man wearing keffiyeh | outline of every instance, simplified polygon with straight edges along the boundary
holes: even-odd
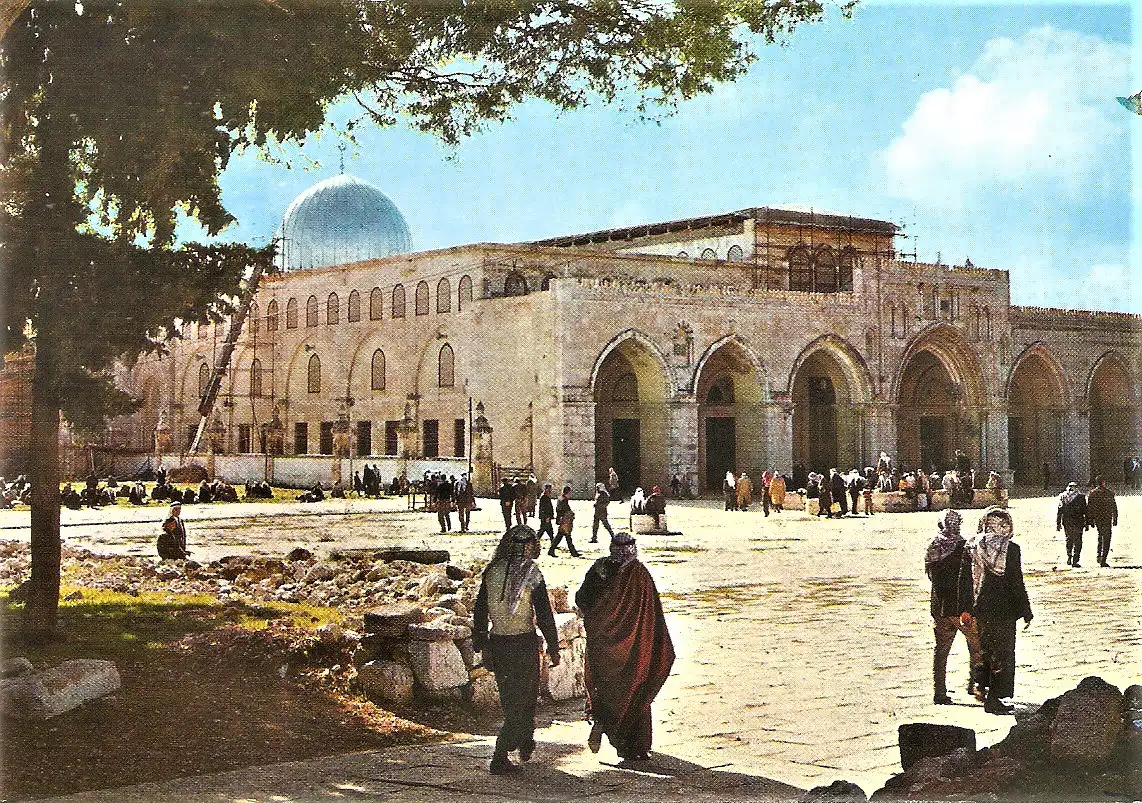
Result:
[[[947,660],[957,632],[962,632],[968,645],[970,662],[967,690],[970,695],[974,689],[974,674],[979,663],[979,638],[973,623],[960,621],[961,610],[958,601],[958,580],[965,544],[961,531],[962,516],[956,511],[949,508],[937,525],[939,533],[929,543],[925,558],[925,569],[932,583],[930,607],[935,638],[933,665],[934,703],[938,705],[952,704],[952,699],[947,695],[946,680]]]
[[[473,648],[484,651],[484,662],[495,675],[504,718],[490,766],[490,773],[500,775],[518,769],[507,754],[517,749],[523,762],[529,761],[534,749],[534,716],[539,686],[539,639],[536,633],[537,624],[542,631],[553,667],[560,663],[558,635],[544,579],[535,561],[541,548],[535,531],[523,524],[508,529],[498,546],[495,555],[484,570],[473,613]]]
[[[1013,523],[1010,513],[1004,509],[993,506],[985,512],[979,524],[978,533],[966,546],[959,576],[959,602],[963,623],[975,622],[979,635],[982,667],[975,680],[982,690],[986,686],[985,712],[996,714],[1010,714],[1014,710],[1002,700],[1014,695],[1016,623],[1021,617],[1028,626],[1033,617],[1022,574],[1020,546],[1012,541]]]

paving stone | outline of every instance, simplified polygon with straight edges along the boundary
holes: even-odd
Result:
[[[94,659],[74,659],[42,672],[24,675],[0,681],[0,695],[3,701],[2,709],[6,715],[25,719],[50,719],[121,688],[120,676],[114,662]]]

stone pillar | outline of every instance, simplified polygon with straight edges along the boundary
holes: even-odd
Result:
[[[1015,480],[1010,465],[1010,458],[1008,450],[1008,412],[1005,406],[994,406],[980,411],[981,449],[980,468],[985,471],[995,470],[1000,473],[1009,488]],[[1025,477],[1020,481],[1026,481]]]
[[[493,474],[494,457],[492,433],[493,429],[486,418],[484,405],[481,401],[475,405],[475,415],[472,425],[472,476],[470,480],[476,494],[482,496],[494,496],[496,491]]]
[[[765,470],[775,469],[784,475],[792,473],[793,457],[793,405],[779,402],[763,405],[763,416],[767,438],[767,445]]]
[[[1070,408],[1063,413],[1061,440],[1063,478],[1059,478],[1064,482],[1076,481],[1083,487],[1091,480],[1090,434],[1089,409]]]
[[[681,483],[681,487],[693,495],[697,494],[698,484],[699,456],[698,451],[698,435],[699,425],[697,397],[691,394],[686,394],[667,404],[667,448],[668,470],[671,477],[677,476]]]
[[[884,452],[893,458],[894,464],[898,464],[898,457],[896,453],[898,446],[894,405],[882,402],[876,402],[866,406],[864,413],[864,435],[865,441],[864,450],[866,457],[865,466],[870,465],[876,467],[880,452]]]
[[[414,415],[412,401],[406,401],[404,416],[397,428],[397,451],[402,458],[419,457],[417,445],[418,441],[417,435],[418,425]]]
[[[155,452],[161,466],[161,455],[171,453],[173,441],[170,425],[167,423],[165,410],[160,412],[154,435]]]
[[[596,452],[595,435],[595,404],[590,388],[564,387],[562,404],[563,416],[562,426],[563,432],[561,457],[563,476],[562,481],[569,483],[578,492],[572,495],[581,495],[594,484]]]
[[[214,416],[205,433],[207,440],[209,452],[213,454],[220,454],[225,453],[226,445],[227,428],[223,422],[220,413],[215,411]]]

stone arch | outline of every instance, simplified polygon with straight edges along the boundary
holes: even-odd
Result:
[[[831,468],[845,470],[866,464],[864,444],[862,406],[872,400],[873,392],[872,378],[867,366],[857,349],[845,339],[829,333],[814,340],[803,349],[795,361],[788,380],[788,392],[792,405],[792,464],[797,475],[807,471],[826,473]]]
[[[347,308],[347,321],[351,323],[359,322],[361,319],[361,296],[358,290],[354,289],[349,293]]]
[[[465,302],[471,302],[473,299],[473,283],[470,275],[465,275],[461,277],[458,288],[457,312],[463,312]]]
[[[643,333],[628,329],[610,341],[601,351],[592,369],[590,383],[595,409],[595,473],[598,481],[605,480],[612,465],[618,471],[622,487],[628,491],[636,486],[662,484],[667,479],[668,457],[667,403],[674,395],[667,361],[655,343]]]
[[[726,472],[758,474],[765,469],[767,441],[763,405],[769,398],[768,380],[764,367],[755,352],[741,336],[731,335],[719,339],[704,352],[698,363],[692,384],[698,403],[698,451],[699,473],[705,490],[720,490]]]
[[[1139,453],[1138,433],[1135,424],[1135,417],[1139,408],[1137,390],[1125,358],[1118,351],[1108,351],[1099,357],[1089,374],[1085,387],[1085,395],[1089,413],[1091,474],[1116,483],[1127,481],[1124,462]]]
[[[903,354],[893,381],[892,398],[897,404],[897,461],[905,467],[944,470],[954,465],[955,451],[962,449],[974,466],[978,467],[981,453],[980,432],[980,411],[986,401],[986,394],[978,357],[958,329],[948,323],[933,323],[916,334]]]
[[[1068,402],[1066,377],[1056,357],[1044,343],[1037,342],[1027,346],[1014,363],[1004,388],[1004,397],[1008,406],[1008,461],[1017,482],[1023,484],[1037,481],[1043,475],[1042,468],[1046,464],[1052,477],[1060,477],[1065,464],[1062,451],[1062,433],[1063,415]]]

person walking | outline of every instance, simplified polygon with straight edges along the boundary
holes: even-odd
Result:
[[[1118,526],[1118,510],[1114,494],[1108,486],[1104,478],[1100,476],[1095,479],[1096,485],[1086,496],[1086,507],[1087,527],[1095,526],[1098,536],[1098,565],[1104,568],[1108,567],[1108,556],[1110,549],[1112,527]]]
[[[157,550],[161,559],[166,560],[186,559],[189,554],[187,547],[187,537],[186,528],[181,516],[182,502],[176,501],[171,504],[168,517],[164,522],[157,543]]]
[[[547,532],[550,542],[549,555],[553,557],[556,555],[556,548],[559,540],[563,538],[562,531],[558,536],[554,531],[554,524],[556,520],[555,506],[552,496],[552,487],[551,483],[546,483],[538,501],[538,516],[541,526],[538,536],[542,545],[542,535]],[[566,534],[567,546],[572,557],[579,557],[580,553],[576,549],[570,537],[570,529]]]
[[[451,512],[453,501],[453,485],[450,478],[441,476],[437,483],[435,493],[435,504],[438,520],[442,533],[451,532]]]
[[[743,511],[748,510],[752,502],[752,479],[743,471],[737,479],[736,486],[736,499],[737,509]]]
[[[458,516],[459,530],[463,534],[469,532],[471,511],[475,509],[476,505],[474,491],[468,474],[462,474],[456,486],[454,494]]]
[[[830,477],[829,482],[833,502],[839,506],[838,517],[843,517],[848,513],[847,490],[847,483],[844,476],[834,467],[830,471]]]
[[[1013,541],[1013,519],[1006,509],[993,507],[986,510],[980,521],[977,536],[966,544],[959,574],[959,606],[962,610],[961,621],[966,627],[974,623],[979,636],[980,652],[980,667],[975,679],[977,686],[976,694],[984,696],[984,711],[994,714],[1011,714],[1013,709],[1005,700],[1014,696],[1016,625],[1018,619],[1024,619],[1025,627],[1030,625],[1033,615],[1023,578],[1020,546]]]
[[[590,539],[590,543],[597,543],[597,534],[600,524],[606,529],[611,537],[614,538],[614,532],[609,522],[607,510],[611,497],[603,483],[597,483],[594,501],[594,513],[592,527],[592,534]]]
[[[769,494],[770,502],[775,512],[782,512],[786,493],[786,484],[784,476],[780,474],[777,470],[773,470],[769,487]]]
[[[569,550],[573,557],[578,557],[579,553],[574,546],[571,536],[575,516],[570,504],[571,494],[571,486],[564,486],[561,496],[556,505],[555,514],[557,533],[548,554],[553,554],[561,539],[566,539]]]
[[[737,505],[736,492],[736,480],[732,471],[727,471],[723,483],[723,491],[725,495],[725,511],[736,510]]]
[[[817,517],[823,516],[832,518],[832,505],[833,501],[830,481],[825,479],[822,474],[815,474],[814,476],[818,485],[819,493],[819,504]]]
[[[613,466],[608,469],[608,476],[606,484],[611,497],[621,502],[621,491],[620,478],[615,468]]]
[[[498,493],[498,497],[504,521],[506,533],[512,526],[512,515],[515,496],[514,490],[509,479],[505,476],[501,482],[501,486]]]
[[[1057,531],[1065,531],[1067,558],[1068,566],[1079,567],[1080,554],[1082,546],[1082,538],[1083,532],[1087,525],[1086,499],[1076,482],[1070,482],[1065,490],[1059,497],[1059,502],[1057,512]]]
[[[938,705],[952,704],[952,699],[947,695],[946,678],[947,660],[957,632],[963,632],[969,651],[969,672],[967,690],[970,695],[974,690],[974,680],[979,663],[979,639],[974,624],[961,622],[958,598],[959,573],[966,544],[961,534],[962,515],[949,508],[937,525],[938,533],[929,543],[925,557],[925,571],[931,582],[930,606],[935,640],[933,659],[933,702]]]
[[[527,483],[522,476],[516,478],[513,490],[514,500],[514,509],[515,523],[518,525],[525,525],[531,512],[532,508],[528,506],[527,492]]]
[[[503,717],[489,768],[490,774],[501,775],[520,769],[508,755],[518,749],[521,762],[527,762],[535,751],[534,718],[540,679],[538,626],[546,643],[552,667],[560,664],[559,639],[544,578],[535,560],[541,548],[535,531],[525,525],[518,525],[509,529],[500,542],[493,558],[484,569],[473,612],[472,644],[474,649],[482,651],[484,663],[495,676]]]
[[[652,702],[671,672],[675,653],[653,577],[638,559],[634,537],[624,531],[612,537],[609,555],[597,560],[588,571],[574,599],[582,614],[586,636],[586,664],[584,678],[592,727],[587,743],[592,752],[598,752],[604,734],[623,761],[648,760],[652,744]]]

